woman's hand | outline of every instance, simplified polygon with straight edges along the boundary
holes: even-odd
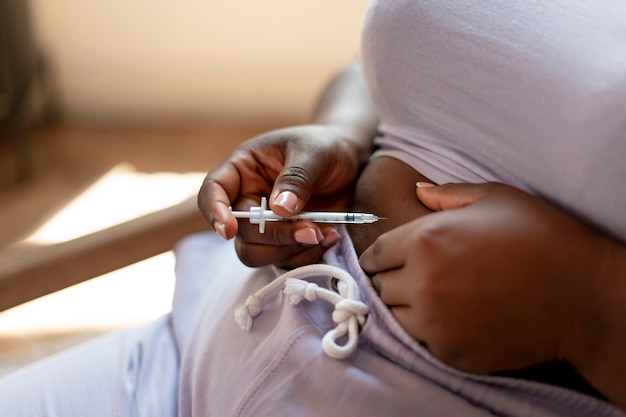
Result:
[[[418,199],[434,212],[383,234],[360,258],[361,265],[372,277],[373,284],[402,327],[445,363],[468,372],[485,373],[523,368],[546,361],[561,360],[570,362],[594,385],[606,394],[624,386],[623,351],[626,341],[626,327],[623,320],[626,291],[623,247],[548,204],[516,189],[500,184],[449,184],[437,187],[417,188]],[[612,398],[624,405],[625,393],[613,392]]]
[[[267,195],[270,208],[281,216],[293,215],[303,210],[335,210],[346,211],[351,197],[353,185],[369,151],[369,138],[359,138],[357,133],[334,126],[320,125],[307,125],[271,131],[252,139],[242,145],[207,175],[199,193],[199,206],[207,221],[219,235],[227,239],[237,236],[236,247],[238,255],[245,264],[252,266],[272,264],[287,268],[318,261],[326,250],[339,239],[339,234],[330,226],[320,227],[314,223],[302,222],[267,222],[264,234],[260,234],[257,225],[250,224],[248,220],[237,222],[229,208],[246,211],[252,206],[258,206],[262,197]]]
[[[302,210],[347,210],[353,191],[353,185],[362,166],[368,158],[377,128],[378,120],[362,77],[358,63],[352,63],[333,77],[319,98],[313,117],[314,124],[271,131],[250,140],[239,147],[206,177],[198,196],[199,207],[210,225],[224,238],[230,239],[237,235],[236,246],[238,256],[248,266],[258,266],[273,264],[285,268],[291,268],[320,260],[324,252],[341,237],[331,226],[320,227],[313,223],[295,222],[267,222],[265,234],[259,234],[258,227],[245,220],[238,223],[228,208],[247,211],[251,206],[258,206],[262,196],[269,196],[269,207],[281,216],[295,215]]]

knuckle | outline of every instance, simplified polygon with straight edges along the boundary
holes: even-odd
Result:
[[[204,209],[210,199],[211,189],[210,191],[212,180],[208,178],[210,177],[206,177],[203,181],[199,189],[197,197],[197,201],[199,209]]]
[[[445,183],[436,187],[435,191],[444,194],[450,192],[456,185],[457,184],[451,183]]]
[[[415,229],[412,238],[414,247],[423,250],[433,251],[440,245],[442,240],[445,239],[447,232],[447,226],[439,221],[430,221],[422,224],[421,227]]]
[[[375,260],[379,258],[381,255],[386,244],[388,234],[384,234],[380,236],[372,243],[371,252]]]
[[[293,244],[294,240],[289,228],[279,224],[277,225],[272,225],[266,228],[266,234],[269,234],[273,243],[282,245]]]
[[[369,259],[371,265],[375,268],[379,268],[382,256],[386,243],[386,237],[387,236],[383,235],[376,239],[371,246],[371,255]]]
[[[286,167],[277,180],[280,180],[285,186],[289,187],[289,186],[297,188],[311,189],[313,186],[313,182],[311,178],[311,174],[305,169],[301,167],[297,166],[289,166],[291,167]]]

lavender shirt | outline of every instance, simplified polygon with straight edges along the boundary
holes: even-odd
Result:
[[[498,181],[514,185],[548,200],[621,240],[626,241],[626,43],[626,3],[620,0],[537,1],[533,0],[488,1],[458,0],[453,1],[375,0],[371,3],[363,28],[362,63],[370,91],[382,121],[378,155],[392,156],[407,163],[437,183]]]

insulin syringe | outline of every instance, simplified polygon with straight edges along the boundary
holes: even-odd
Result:
[[[265,222],[270,221],[306,221],[318,223],[335,223],[358,224],[370,224],[382,219],[373,214],[365,213],[343,212],[301,212],[293,216],[285,217],[278,215],[272,211],[267,209],[267,202],[266,197],[262,197],[260,207],[252,207],[247,211],[232,211],[232,214],[237,218],[249,219],[250,223],[259,225],[259,232],[264,234],[265,226]]]

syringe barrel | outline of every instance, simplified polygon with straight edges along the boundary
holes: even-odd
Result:
[[[291,220],[298,221],[310,221],[320,223],[341,223],[362,224],[367,222],[366,214],[362,213],[331,212],[305,212],[288,218]]]
[[[379,218],[375,214],[365,213],[335,212],[302,212],[296,215],[289,217],[283,217],[278,215],[272,211],[266,209],[267,205],[266,198],[262,197],[260,207],[250,207],[249,212],[237,211],[231,211],[238,218],[248,218],[250,223],[259,225],[259,232],[264,233],[266,221],[306,221],[318,223],[337,223],[360,224],[368,224],[376,222]]]

